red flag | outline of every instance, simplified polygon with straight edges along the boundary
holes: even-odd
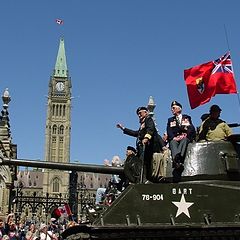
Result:
[[[69,205],[68,204],[64,204],[64,209],[68,216],[71,215],[72,215],[72,213]]]
[[[62,19],[57,19],[55,20],[57,24],[62,25],[64,24],[62,23],[64,23]]]
[[[58,219],[58,218],[62,216],[63,217],[65,218],[71,216],[72,214],[71,210],[68,204],[63,204],[65,205],[60,206],[57,208],[53,210],[52,216]]]
[[[54,209],[52,213],[52,217],[56,218],[57,219],[61,217],[68,218],[66,217],[72,216],[72,213],[70,208],[68,204],[66,202],[65,204]]]
[[[217,94],[226,94],[237,93],[236,85],[232,68],[232,64],[229,52],[222,57],[214,61],[208,62],[191,68],[184,71],[184,77],[187,87],[188,94],[190,105],[192,109],[209,102],[211,98]]]

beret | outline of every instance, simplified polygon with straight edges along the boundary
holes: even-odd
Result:
[[[171,104],[171,108],[172,107],[175,105],[180,107],[181,109],[182,107],[182,106],[179,102],[175,101],[174,100]]]
[[[138,107],[136,111],[137,115],[139,112],[139,111],[146,110],[144,111],[148,111],[148,108],[143,106],[142,107]]]
[[[210,108],[209,112],[211,113],[212,112],[216,112],[220,111],[221,113],[222,109],[217,105],[212,105]]]
[[[129,147],[128,145],[127,150],[130,150],[134,152],[135,153],[136,153],[136,149],[134,147],[130,146]]]

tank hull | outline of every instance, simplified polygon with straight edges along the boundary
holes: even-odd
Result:
[[[129,186],[113,203],[110,207],[96,217],[95,221],[90,225],[80,225],[69,228],[63,234],[64,238],[75,239],[80,239],[84,237],[87,239],[235,239],[237,235],[240,239],[240,205],[238,204],[240,197],[240,183],[232,181],[222,181],[218,180],[214,181],[201,181],[183,182],[176,184],[172,183],[160,184],[138,184]]]
[[[137,240],[165,240],[169,239],[174,240],[238,240],[240,237],[240,227],[237,225],[229,225],[222,226],[181,226],[177,227],[169,226],[129,226],[129,227],[118,225],[120,226],[113,226],[101,227],[101,228],[93,226],[81,226],[81,225],[72,227],[66,230],[63,235],[63,238],[68,240],[77,239],[97,239],[101,240],[114,239],[122,240],[120,239]]]

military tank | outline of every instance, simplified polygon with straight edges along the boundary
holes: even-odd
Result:
[[[239,158],[240,154],[240,135],[232,135],[227,141],[205,142],[201,142],[189,143],[184,163],[184,169],[181,182],[177,183],[172,183],[172,164],[171,159],[167,160],[166,178],[162,183],[142,184],[132,184],[128,186],[112,204],[111,206],[95,214],[91,222],[74,226],[65,230],[62,235],[64,239],[156,239],[180,239],[184,240],[203,239],[208,240],[213,239],[217,240],[236,239],[240,239],[240,162]]]
[[[229,137],[227,141],[192,143],[188,145],[181,182],[177,183],[172,183],[172,163],[170,157],[166,162],[166,178],[159,183],[147,184],[131,184],[117,197],[109,207],[106,207],[99,211],[89,213],[90,222],[70,227],[64,231],[62,235],[63,239],[133,239],[137,240],[150,239],[155,239],[210,240],[227,240],[240,239],[240,134],[236,134]],[[81,164],[48,162],[23,159],[12,159],[0,157],[0,165],[27,166],[54,169],[119,174],[123,174],[123,168],[119,167],[109,167],[98,165]]]

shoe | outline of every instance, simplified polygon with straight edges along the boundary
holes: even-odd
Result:
[[[176,183],[180,182],[181,180],[181,175],[184,170],[184,167],[182,163],[179,163],[174,169],[172,173],[173,175],[173,182]]]
[[[182,171],[184,170],[184,167],[182,163],[175,163],[175,169],[178,169]]]

